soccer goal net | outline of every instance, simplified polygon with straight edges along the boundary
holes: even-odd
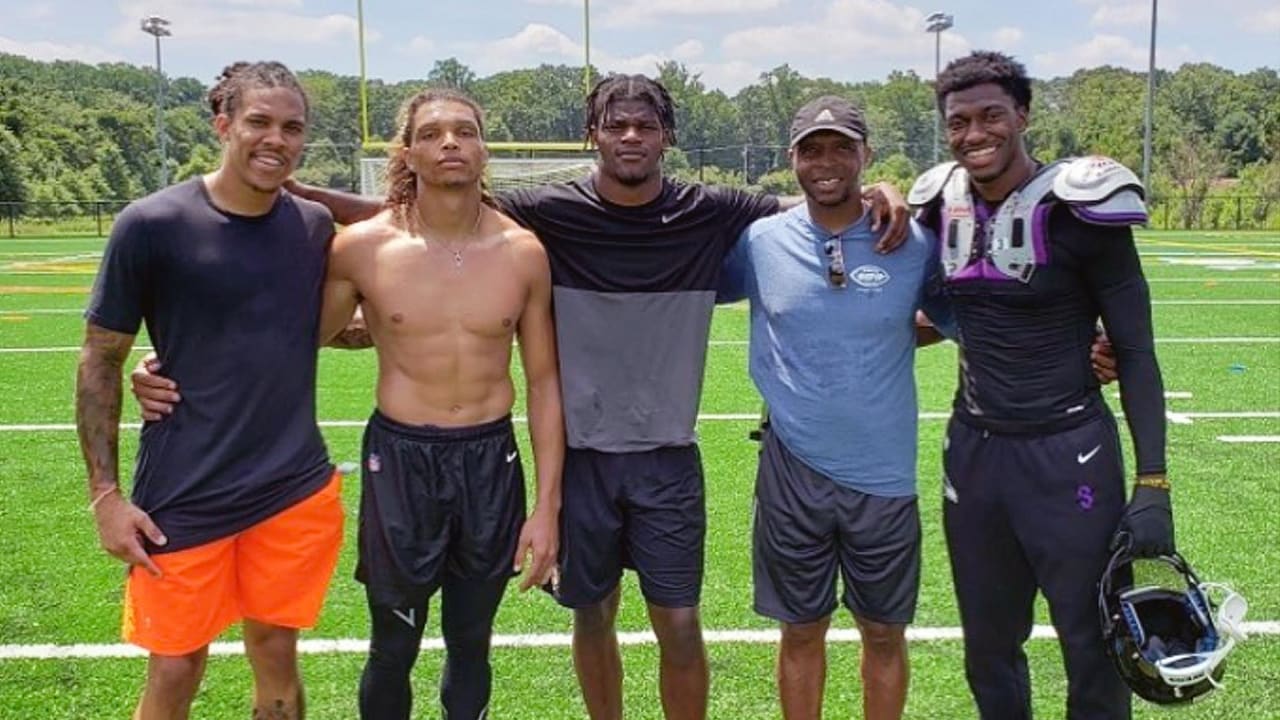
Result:
[[[531,145],[509,150],[503,149],[495,150],[491,143],[487,175],[487,187],[494,192],[572,180],[589,173],[595,165],[595,152],[591,150],[566,148],[565,143],[551,149],[541,149]],[[385,157],[365,157],[360,160],[360,190],[363,195],[378,197],[385,195],[387,188],[386,171],[389,160]]]

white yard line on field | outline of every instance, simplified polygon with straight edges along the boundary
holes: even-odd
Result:
[[[1249,435],[1233,436],[1223,435],[1216,438],[1218,441],[1228,443],[1280,443],[1280,435]]]
[[[1280,411],[1242,411],[1238,412],[1197,412],[1169,413],[1171,421],[1180,424],[1187,424],[1199,420],[1233,420],[1280,419]],[[67,432],[76,430],[74,423],[24,423],[18,424],[0,425],[0,432]],[[702,414],[698,416],[698,422],[733,422],[758,421],[760,416],[757,412]],[[322,420],[317,423],[322,428],[361,428],[366,424],[366,420]],[[920,421],[937,421],[946,420],[951,416],[950,412],[925,411],[918,414]],[[142,426],[138,423],[121,423],[120,428],[124,430],[137,430]],[[512,421],[520,423],[528,421],[524,416],[514,416]],[[1123,413],[1116,413],[1116,418],[1123,418]]]
[[[1208,300],[1204,299],[1181,299],[1177,300],[1156,300],[1151,302],[1152,306],[1178,306],[1241,305],[1264,306],[1280,305],[1280,299],[1243,299],[1239,300],[1219,299]]]
[[[1198,338],[1190,337],[1156,337],[1157,344],[1264,344],[1280,344],[1280,336],[1243,336],[1237,337],[1223,336]],[[0,347],[0,354],[26,354],[80,352],[81,346],[44,346],[42,347]],[[748,346],[748,340],[710,340],[709,346]],[[150,351],[152,347],[141,345],[132,348],[137,351]],[[0,311],[0,316],[4,315],[4,311]]]
[[[146,657],[146,651],[134,646],[123,644],[10,644],[0,646],[0,660],[97,659]],[[524,648],[571,647],[571,634],[545,633],[541,634],[494,635],[491,644],[496,648]],[[707,630],[702,633],[707,644],[777,644],[780,632],[775,629],[756,630]],[[306,654],[361,654],[368,651],[368,639],[354,638],[330,639],[308,638],[299,641],[299,652]],[[960,627],[909,627],[906,631],[907,640],[916,642],[959,641],[963,635]],[[1272,621],[1244,622],[1243,631],[1252,636],[1280,636],[1280,622]],[[618,644],[625,646],[651,646],[657,644],[653,632],[618,632]],[[209,654],[217,656],[235,656],[243,654],[243,644],[239,642],[216,642],[210,645]],[[827,635],[828,642],[855,643],[860,641],[860,634],[854,629],[831,629]],[[1037,640],[1056,639],[1056,634],[1052,626],[1038,625],[1033,628],[1031,638]],[[422,648],[429,651],[444,650],[443,639],[430,636],[422,641]]]

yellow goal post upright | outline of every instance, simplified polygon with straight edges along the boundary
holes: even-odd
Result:
[[[588,174],[595,165],[596,150],[585,146],[582,140],[561,142],[533,142],[507,141],[486,143],[490,154],[486,184],[493,192],[571,180]],[[360,160],[360,192],[364,195],[379,197],[386,194],[386,171],[391,143],[383,141],[371,141],[363,144],[363,156]]]

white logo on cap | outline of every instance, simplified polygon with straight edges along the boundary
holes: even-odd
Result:
[[[824,109],[814,118],[814,122],[834,122],[835,118],[829,109]]]

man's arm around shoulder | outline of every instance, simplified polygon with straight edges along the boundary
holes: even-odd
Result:
[[[298,196],[321,204],[328,208],[337,223],[344,225],[350,225],[376,216],[383,208],[385,204],[382,199],[363,196],[336,190],[309,185],[290,179],[285,186],[288,191]]]

